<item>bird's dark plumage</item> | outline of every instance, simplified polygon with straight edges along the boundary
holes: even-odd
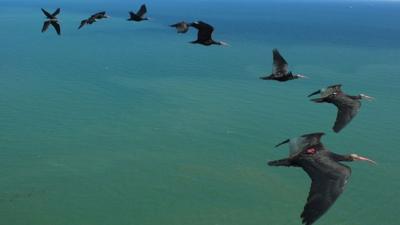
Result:
[[[108,16],[107,16],[105,11],[101,11],[101,12],[96,13],[90,16],[89,18],[82,20],[78,28],[79,29],[80,29],[87,24],[92,24],[98,20],[106,18],[108,18]]]
[[[288,74],[288,64],[284,58],[281,55],[277,49],[273,49],[273,74],[275,74],[277,76],[283,76],[287,74]]]
[[[191,42],[191,43],[196,44],[201,44],[206,46],[215,45],[228,45],[224,42],[220,41],[216,41],[212,39],[212,34],[214,30],[214,28],[210,25],[204,22],[200,21],[195,21],[197,22],[190,23],[189,26],[191,26],[197,29],[198,30],[197,39],[197,40]]]
[[[50,21],[46,21],[43,23],[42,32],[45,32],[48,28],[51,22]]]
[[[324,133],[313,133],[286,140],[278,145],[288,143],[290,147],[290,156],[287,158],[268,162],[268,165],[273,166],[301,167],[309,176],[312,182],[308,197],[301,216],[303,224],[307,225],[311,225],[325,213],[334,203],[343,191],[346,183],[351,174],[351,169],[338,161],[353,161],[357,156],[361,160],[365,160],[367,159],[356,155],[338,155],[326,149],[320,140]]]
[[[61,28],[58,22],[56,21],[51,21],[51,24],[55,29],[58,35],[61,35]]]
[[[42,7],[41,9],[43,13],[46,17],[47,20],[43,23],[42,29],[41,32],[45,32],[48,28],[50,24],[54,27],[58,35],[61,35],[61,28],[58,22],[57,16],[60,12],[61,11],[60,8],[56,8],[58,9],[53,13],[51,14],[44,9]]]
[[[335,105],[338,110],[336,119],[335,123],[333,127],[334,132],[340,132],[346,125],[352,121],[352,120],[357,114],[361,106],[361,101],[360,101],[363,97],[368,98],[372,98],[362,94],[355,96],[351,96],[344,93],[341,89],[341,84],[336,84],[338,85],[333,85],[326,88],[321,89],[309,95],[310,98],[313,95],[319,94],[322,96],[319,98],[311,99],[311,101],[318,103],[331,103]]]
[[[324,157],[330,153],[324,152],[323,156],[316,160],[318,166],[317,168],[311,167],[303,167],[304,171],[309,175],[312,181],[311,187],[309,193],[306,204],[301,215],[302,221],[305,225],[311,225],[325,213],[334,203],[337,199],[342,193],[344,189],[345,185],[350,177],[351,173],[351,169],[347,166],[336,162],[328,157]]]
[[[175,24],[170,25],[170,27],[172,27],[176,28],[178,34],[179,33],[186,33],[189,29],[189,24],[183,21]]]
[[[277,49],[273,49],[272,51],[273,55],[273,69],[272,74],[262,77],[260,77],[260,79],[267,80],[275,80],[280,82],[284,82],[290,80],[301,78],[304,78],[305,76],[298,74],[294,74],[288,70],[288,64],[284,58],[282,56]]]
[[[46,9],[41,8],[42,11],[48,19],[50,19],[55,18],[51,15],[53,14],[51,14],[45,10]]]
[[[49,19],[56,19],[56,17],[60,12],[60,8],[57,8],[55,12],[52,14],[51,14],[45,10],[46,9],[41,8],[42,12],[44,13],[48,20]]]
[[[147,9],[145,4],[141,5],[140,9],[135,13],[131,11],[130,13],[129,11],[130,18],[126,19],[129,21],[134,21],[138,22],[144,20],[149,20],[147,19],[149,18],[145,17],[145,14],[147,13]]]

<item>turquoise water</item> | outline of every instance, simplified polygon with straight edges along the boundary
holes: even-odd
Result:
[[[206,2],[167,5],[152,1],[148,5],[152,21],[134,24],[125,21],[127,9],[135,9],[139,3],[116,3],[111,5],[103,0],[95,6],[75,1],[71,3],[0,3],[0,125],[0,225],[128,225],[181,224],[206,225],[300,224],[299,216],[307,196],[310,181],[302,170],[266,167],[266,161],[286,157],[286,148],[275,150],[273,146],[286,138],[316,131],[325,131],[324,144],[337,153],[356,153],[375,159],[380,164],[373,166],[362,163],[351,163],[353,174],[344,193],[328,213],[316,223],[321,225],[398,224],[400,193],[398,135],[400,128],[398,87],[400,83],[400,48],[399,3],[256,3],[252,5],[217,3],[212,10]],[[376,97],[374,102],[364,102],[360,114],[340,134],[330,131],[337,112],[333,106],[313,104],[305,97],[318,88],[341,82],[345,91],[351,94],[364,93]],[[231,47],[206,47],[187,44],[196,37],[194,32],[179,36],[166,25],[179,21],[201,19],[216,26],[215,39],[230,43]],[[257,78],[271,71],[271,50],[278,47],[293,71],[307,75],[312,79],[281,83],[262,81]],[[53,29],[44,34],[40,33],[43,18],[40,7],[51,10],[61,6],[62,36],[58,38]],[[113,18],[76,30],[80,20],[101,9],[108,9]]]

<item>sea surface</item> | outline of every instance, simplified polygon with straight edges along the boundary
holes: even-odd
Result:
[[[301,223],[299,218],[309,191],[310,179],[301,169],[267,167],[266,161],[287,157],[287,145],[274,150],[274,145],[288,138],[311,132],[326,132],[322,142],[331,150],[341,154],[356,153],[378,161],[376,167],[360,162],[349,163],[353,172],[345,191],[331,209],[315,225],[398,225],[400,210],[400,151],[399,147],[400,119],[400,2],[319,2],[175,1],[147,1],[149,21],[134,23],[127,22],[128,10],[137,10],[142,2],[132,1],[18,1],[0,1],[0,225],[285,225],[297,225]],[[328,104],[313,104],[306,96],[320,88],[341,82],[344,91],[354,95],[362,93],[375,97],[373,102],[364,101],[360,113],[340,134],[333,133],[331,128],[336,117],[336,108]],[[202,20],[215,26],[214,39],[229,42],[230,47],[194,45],[187,43],[195,39],[196,33],[193,29],[186,34],[178,34],[167,25],[180,21]],[[271,73],[273,48],[278,48],[289,64],[291,70],[311,78],[282,83],[259,80],[258,77]],[[40,7],[52,11],[61,6],[62,36],[58,37],[52,27],[45,33],[40,33],[44,17]],[[106,10],[112,18],[76,30],[81,20],[100,10]]]

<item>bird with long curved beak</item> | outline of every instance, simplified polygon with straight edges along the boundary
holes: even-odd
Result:
[[[136,12],[130,11],[129,14],[129,18],[126,20],[130,21],[134,21],[139,22],[144,20],[148,20],[151,18],[147,17],[146,18],[147,8],[145,4],[142,4],[138,11]]]
[[[101,19],[109,18],[111,17],[107,15],[105,11],[101,11],[103,12],[99,12],[92,15],[88,18],[81,21],[80,25],[79,25],[78,29],[80,29],[87,24],[90,25],[96,22]]]
[[[271,74],[266,76],[260,77],[260,79],[265,80],[275,80],[281,82],[302,78],[307,78],[309,77],[299,74],[295,74],[290,71],[289,70],[287,61],[285,60],[279,52],[277,48],[272,50],[273,56],[273,69]]]
[[[337,115],[335,123],[333,127],[334,132],[340,132],[346,125],[352,121],[352,120],[357,114],[361,106],[361,100],[365,99],[369,101],[373,100],[374,98],[370,96],[364,94],[360,94],[355,96],[348,95],[344,93],[341,89],[342,84],[332,85],[321,89],[311,93],[308,97],[315,95],[320,94],[320,98],[311,99],[311,101],[318,103],[330,103],[335,105],[338,109]]]
[[[301,212],[302,223],[306,225],[310,225],[317,221],[323,214],[327,212],[344,190],[346,184],[351,175],[351,168],[340,162],[365,161],[376,165],[376,161],[354,154],[345,155],[337,154],[328,150],[321,141],[321,137],[325,134],[320,132],[316,133],[306,134],[299,137],[288,139],[275,146],[277,147],[284,144],[289,144],[289,157],[282,159],[268,162],[269,167],[270,166],[300,167],[308,174],[311,179],[311,186],[307,200],[302,213]]]
[[[193,27],[198,30],[197,35],[197,40],[193,41],[192,41],[189,43],[196,44],[201,44],[205,46],[218,45],[225,46],[229,46],[229,44],[225,42],[221,41],[215,41],[212,37],[212,35],[214,31],[214,27],[209,24],[206,23],[201,21],[196,21],[191,23],[190,22],[189,26]]]

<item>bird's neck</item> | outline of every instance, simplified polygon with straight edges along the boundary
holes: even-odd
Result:
[[[331,154],[330,152],[332,158],[336,161],[353,161],[353,157],[352,159],[351,155],[342,155],[331,152]]]
[[[211,43],[217,45],[222,45],[222,42],[218,41],[211,40]]]
[[[361,100],[363,98],[362,95],[354,95],[356,96],[350,95],[348,95],[346,96],[354,100]]]

